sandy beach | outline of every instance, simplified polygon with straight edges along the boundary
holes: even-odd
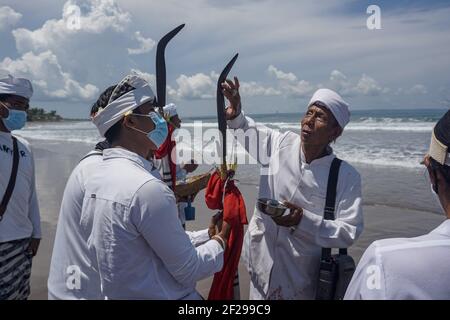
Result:
[[[31,140],[35,153],[37,188],[41,212],[43,236],[39,252],[33,263],[30,299],[47,299],[47,280],[60,204],[66,181],[72,170],[84,154],[90,150],[91,146],[81,143],[66,143]],[[413,237],[427,233],[438,225],[444,220],[444,216],[426,210],[400,207],[391,206],[364,200],[364,210],[365,228],[359,240],[348,250],[357,262],[369,244],[375,240],[392,237]],[[204,200],[204,193],[199,193],[194,204],[196,208],[196,220],[187,224],[188,230],[197,230],[207,227],[209,219],[214,212],[207,209]],[[257,188],[255,184],[249,185],[241,181],[239,187],[246,201],[248,217],[250,220],[257,195]],[[241,299],[248,299],[249,278],[247,271],[240,264],[239,272],[241,287]],[[199,282],[197,287],[202,296],[207,297],[212,278],[208,278]],[[375,192],[370,188],[364,187],[364,197]],[[379,177],[384,170],[382,169],[375,169],[379,180],[386,181]],[[363,176],[363,184],[367,176],[364,169],[358,168]],[[420,178],[417,182],[425,185],[420,187],[426,190],[425,181]]]

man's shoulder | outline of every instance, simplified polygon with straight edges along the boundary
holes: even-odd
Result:
[[[139,168],[133,165],[123,166],[109,163],[106,165],[104,161],[96,164],[92,163],[82,167],[78,167],[78,170],[74,171],[71,178],[75,178],[72,183],[77,183],[85,187],[85,194],[96,194],[96,198],[101,198],[110,201],[120,203],[125,206],[130,206],[134,200],[141,199],[148,199],[154,197],[154,195],[161,196],[161,192],[165,186],[161,181],[143,168]]]
[[[343,159],[341,165],[340,170],[340,174],[344,175],[348,178],[359,180],[361,179],[360,173],[357,170],[357,169],[346,161],[344,160]]]
[[[72,175],[78,176],[81,175],[85,175],[85,174],[90,172],[93,170],[102,162],[103,158],[102,153],[103,152],[95,150],[91,151],[82,157],[72,172]]]
[[[373,242],[374,249],[377,254],[384,255],[394,253],[394,254],[403,251],[409,251],[413,250],[415,253],[418,250],[427,248],[444,246],[447,247],[450,245],[450,239],[442,237],[437,237],[434,233],[429,233],[420,236],[407,238],[390,238],[379,240]]]
[[[280,134],[280,148],[283,148],[293,146],[299,143],[300,143],[300,136],[296,133],[291,131],[287,131]]]
[[[150,176],[142,182],[140,186],[136,191],[136,193],[153,194],[158,194],[162,195],[168,193],[173,194],[172,190],[161,180],[157,177],[155,176],[151,173],[149,173]]]
[[[138,193],[142,189],[164,190],[168,188],[166,184],[156,176],[154,171],[150,172],[139,164],[133,162],[125,161],[124,162],[120,161],[110,167],[110,171],[116,171],[113,173],[121,179],[124,183],[124,185],[128,186],[133,193]]]
[[[31,145],[30,144],[26,139],[19,135],[13,134],[11,135],[16,138],[18,142],[19,149],[24,149],[30,153],[32,153]]]

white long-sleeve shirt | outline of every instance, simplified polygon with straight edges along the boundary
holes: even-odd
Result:
[[[41,238],[40,214],[38,202],[36,194],[34,158],[29,144],[25,139],[16,136],[18,141],[19,157],[19,164],[15,187],[11,197],[6,211],[0,224],[0,243],[27,238]],[[13,143],[11,133],[0,132],[0,202],[4,195],[11,175],[13,160]]]
[[[262,165],[258,197],[290,201],[303,209],[303,217],[294,232],[289,228],[278,226],[270,217],[259,211],[256,206],[244,239],[243,258],[251,277],[250,299],[314,299],[318,280],[318,274],[322,247],[345,248],[351,246],[361,233],[363,228],[363,219],[361,201],[361,179],[357,171],[345,161],[341,164],[337,187],[335,221],[324,220],[323,216],[329,171],[332,162],[335,157],[333,153],[307,164],[301,146],[301,137],[293,132],[281,133],[256,123],[251,119],[241,114],[227,124],[231,129],[243,129],[249,138],[250,143],[243,143],[248,153]],[[257,136],[258,140],[251,140]]]
[[[428,234],[413,238],[401,238],[385,239],[373,242],[365,252],[360,261],[345,295],[344,299],[349,300],[430,300],[450,299],[450,219],[447,219],[439,226]]]
[[[195,289],[195,282],[220,270],[223,262],[223,250],[216,241],[210,241],[207,230],[195,232],[184,232],[178,219],[173,194],[160,180],[159,175],[150,162],[129,151],[118,148],[104,150],[104,156],[92,156],[85,159],[76,167],[67,184],[60,213],[48,284],[50,299],[165,299],[200,298]],[[73,266],[77,266],[81,274],[78,288],[74,285]]]

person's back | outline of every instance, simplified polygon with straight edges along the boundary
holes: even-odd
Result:
[[[177,219],[177,211],[174,199],[172,205],[168,206],[173,195],[169,188],[161,181],[150,174],[150,162],[129,151],[118,148],[104,150],[104,160],[92,175],[86,186],[86,196],[82,219],[88,223],[92,223],[92,232],[88,240],[88,246],[95,251],[97,259],[97,267],[101,275],[103,292],[107,298],[118,299],[137,299],[141,298],[154,299],[179,299],[192,292],[192,287],[184,287],[173,278],[163,265],[163,262],[157,254],[158,249],[168,240],[164,227],[168,226],[170,230],[179,228],[179,235],[188,239]],[[158,283],[162,281],[172,287],[178,292],[184,292],[179,296],[166,296],[164,288]],[[152,208],[147,207],[147,201],[152,203]],[[170,208],[163,211],[158,208]],[[139,202],[146,198],[145,203]]]
[[[86,224],[82,218],[81,213],[84,201],[85,189],[85,182],[88,178],[97,168],[103,159],[101,151],[92,151],[77,165],[68,180],[63,197],[58,222],[51,262],[48,283],[48,289],[49,299],[103,299],[100,288],[100,279],[97,270],[93,267],[91,258],[94,254],[90,250],[87,245],[87,241],[91,233],[92,225]]]
[[[414,238],[398,238],[379,240],[371,244],[362,257],[355,271],[344,298],[349,299],[381,299],[385,300],[410,299],[450,299],[450,152],[450,110],[438,121],[432,133],[429,151],[423,162],[428,172],[431,190],[447,219],[439,226],[428,234]]]
[[[448,219],[437,228],[428,234],[413,238],[398,238],[375,241],[367,250],[361,260],[357,270],[346,294],[346,299],[362,299],[366,300],[377,299],[397,300],[418,299],[450,299],[450,220]],[[356,285],[356,283],[362,283],[367,285]]]
[[[86,195],[82,219],[92,224],[92,232],[87,245],[96,252],[98,268],[102,281],[103,294],[108,298],[117,299],[181,299],[195,293],[195,282],[209,274],[191,274],[197,269],[195,265],[200,263],[196,259],[195,249],[178,221],[178,214],[173,193],[164,183],[149,173],[150,162],[129,151],[119,148],[104,150],[104,160],[90,178],[86,186]],[[170,242],[179,246],[170,245],[171,251],[166,250]],[[145,201],[149,198],[153,198],[151,202]],[[178,252],[172,251],[176,246]]]

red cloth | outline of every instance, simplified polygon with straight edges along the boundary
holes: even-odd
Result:
[[[220,175],[217,171],[211,176],[206,189],[205,200],[208,207],[213,210],[223,210],[223,218],[231,227],[230,236],[227,243],[227,248],[224,254],[224,266],[222,270],[215,274],[208,298],[210,300],[233,300],[233,284],[235,276],[237,272],[244,236],[244,224],[248,223],[246,215],[246,210],[244,200],[241,193],[232,180],[227,183],[224,200],[224,204],[222,204],[222,199],[225,181],[221,180]]]
[[[165,141],[160,147],[154,154],[156,159],[161,159],[167,156],[169,160],[170,172],[172,180],[172,190],[175,190],[176,180],[176,165],[175,163],[176,159],[172,159],[172,150],[176,148],[176,144],[174,140],[172,140],[172,136],[175,129],[171,124],[168,124],[168,135]]]

